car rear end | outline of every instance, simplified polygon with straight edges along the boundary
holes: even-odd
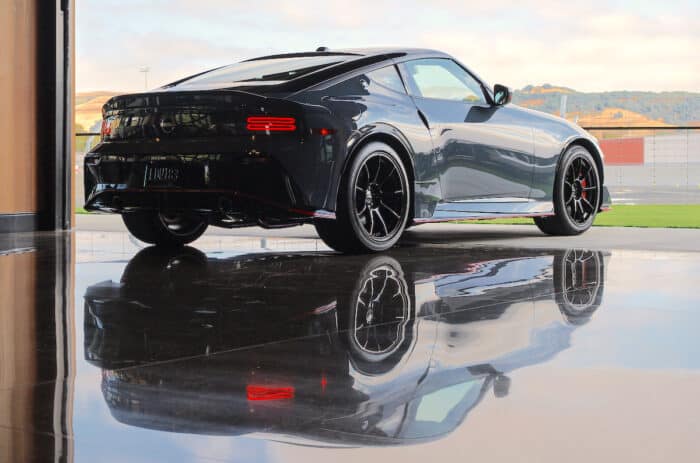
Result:
[[[211,216],[210,223],[225,226],[257,224],[274,226],[328,214],[323,210],[333,162],[332,117],[325,108],[288,101],[280,90],[292,79],[275,73],[231,84],[221,81],[232,75],[213,70],[213,78],[203,79],[198,77],[151,92],[114,97],[103,106],[102,141],[85,157],[85,209],[95,211],[126,213],[140,210],[191,211]],[[250,69],[270,69],[270,62],[240,63],[231,71],[238,77],[252,75]],[[297,71],[286,72],[291,76],[310,72],[317,68],[335,64],[332,58],[325,58]]]

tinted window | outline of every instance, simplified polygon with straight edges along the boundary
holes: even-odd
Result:
[[[266,59],[242,62],[220,68],[185,81],[183,85],[194,84],[222,84],[240,82],[273,81],[286,81],[344,61],[347,57],[336,55],[314,56]]]
[[[447,59],[424,59],[406,62],[405,64],[409,77],[413,81],[412,92],[417,96],[429,98],[464,101],[477,104],[485,103],[486,101],[479,83],[473,77],[454,61]]]
[[[374,82],[397,92],[406,93],[405,89],[395,66],[391,65],[365,74]]]

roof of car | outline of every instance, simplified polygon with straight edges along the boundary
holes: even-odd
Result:
[[[365,57],[387,55],[399,56],[424,55],[449,56],[443,52],[431,49],[411,48],[385,47],[369,48],[338,49],[336,50],[323,47],[323,51],[298,52],[269,55],[253,58],[245,61],[251,61],[269,59],[300,57],[325,56],[341,56],[345,55],[349,57],[355,56],[360,57]]]
[[[319,51],[278,54],[263,56],[242,61],[247,62],[274,59],[330,56],[339,58],[327,67],[283,82],[249,83],[244,84],[249,88],[255,87],[256,92],[274,91],[283,93],[287,92],[292,93],[306,88],[316,83],[324,81],[339,75],[359,69],[365,66],[377,64],[386,60],[407,57],[425,58],[430,57],[451,57],[445,53],[436,50],[413,48],[369,48],[341,49],[333,50],[326,47],[319,47]],[[225,67],[225,66],[193,75],[166,85],[158,90],[170,89],[177,90],[177,86],[194,78]],[[236,88],[242,88],[240,84]]]

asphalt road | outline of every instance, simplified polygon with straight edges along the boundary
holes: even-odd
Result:
[[[700,186],[677,187],[669,186],[656,186],[646,185],[644,186],[609,186],[611,196],[613,200],[613,204],[628,204],[632,205],[639,204],[700,204]]]
[[[442,223],[421,225],[408,230],[402,242],[403,245],[440,246],[464,248],[479,246],[495,246],[524,247],[542,249],[580,248],[600,250],[620,249],[658,251],[683,251],[700,252],[700,230],[690,229],[662,229],[619,227],[594,227],[582,235],[571,237],[557,237],[545,236],[533,225],[503,225]],[[267,230],[256,227],[229,230],[211,227],[204,237],[225,236],[237,236],[257,239],[274,238],[319,239],[312,225],[306,225],[283,229]],[[81,214],[76,216],[76,229],[84,231],[125,231],[119,215],[89,215]]]

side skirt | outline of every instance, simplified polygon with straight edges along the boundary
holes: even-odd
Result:
[[[519,201],[470,200],[470,201],[439,203],[432,217],[426,218],[414,218],[414,224],[463,220],[475,220],[505,218],[554,216],[553,202],[546,201],[518,200]]]

